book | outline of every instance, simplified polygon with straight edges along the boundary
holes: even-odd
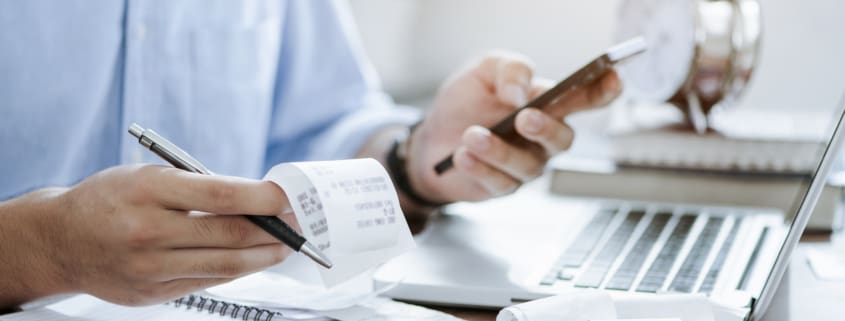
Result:
[[[810,180],[810,176],[799,174],[772,175],[768,173],[710,171],[621,166],[610,160],[558,160],[553,166],[550,190],[554,193],[568,196],[673,203],[706,204],[711,205],[777,208],[787,214],[786,219],[790,219],[795,212],[803,192]],[[840,226],[842,185],[828,184],[824,189],[807,227],[807,231],[828,232]]]
[[[636,120],[610,126],[608,141],[611,159],[621,166],[740,173],[770,174],[775,175],[788,174],[809,175],[815,170],[832,131],[829,114],[824,113],[795,113],[753,110],[740,110],[724,111],[710,116],[712,129],[701,135],[670,118],[664,119],[655,111],[644,108]]]
[[[611,136],[611,157],[618,165],[630,167],[643,167],[647,168],[723,172],[741,174],[747,173],[779,175],[786,174],[809,175],[816,169],[825,147],[824,142],[807,139],[768,139],[760,137],[732,137],[720,132],[711,131],[701,135],[685,130],[670,128],[661,128]]]

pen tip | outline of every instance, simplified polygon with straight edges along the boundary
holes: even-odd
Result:
[[[332,268],[333,264],[329,258],[325,254],[312,244],[306,241],[300,249],[300,253],[301,252],[319,264],[328,269]]]

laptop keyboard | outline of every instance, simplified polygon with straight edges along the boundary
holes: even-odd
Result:
[[[596,215],[587,226],[583,229],[574,242],[564,253],[557,264],[561,267],[580,267],[586,260],[592,250],[603,234],[616,213],[616,210],[603,210]]]
[[[648,229],[644,232],[613,277],[604,288],[628,291],[629,290],[648,255],[668,221],[671,217],[671,213],[658,213],[654,218],[649,225]]]
[[[602,288],[614,290],[645,292],[653,293],[664,290],[688,293],[693,292],[708,293],[712,291],[738,233],[741,221],[737,217],[698,215],[702,213],[687,212],[683,214],[673,214],[671,210],[659,210],[652,214],[642,209],[625,210],[616,208],[607,208],[599,211],[584,228],[560,257],[556,264],[540,284],[551,285],[563,281],[573,281],[574,286],[585,288]],[[721,244],[717,244],[720,234],[727,225],[730,229]],[[718,246],[718,251],[714,253],[714,246]],[[613,219],[624,214],[624,218]]]
[[[579,287],[598,287],[611,267],[612,263],[619,255],[636,227],[645,214],[645,211],[631,211],[627,216],[620,227],[618,227],[610,239],[599,253],[585,272],[576,281],[575,285]]]
[[[706,275],[699,290],[700,293],[709,294],[713,289],[720,271],[737,236],[740,224],[738,220],[730,230],[728,235],[721,247],[715,259],[713,264]]]
[[[704,228],[674,279],[668,290],[678,292],[691,292],[707,258],[724,221],[724,218],[710,218]]]

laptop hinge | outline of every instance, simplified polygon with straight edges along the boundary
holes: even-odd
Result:
[[[746,306],[749,310],[750,311],[746,314],[745,321],[749,321],[750,317],[755,314],[754,313],[755,307],[757,302],[757,298],[752,296],[749,301],[749,302]]]

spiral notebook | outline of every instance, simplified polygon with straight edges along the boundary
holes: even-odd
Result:
[[[372,298],[360,304],[342,309],[321,311],[319,315],[306,310],[296,309],[265,309],[201,295],[193,294],[165,304],[143,307],[127,307],[109,303],[88,295],[79,295],[42,307],[0,317],[0,321],[65,321],[108,321],[117,320],[128,321],[157,320],[162,321],[179,320],[213,321],[232,320],[255,321],[282,321],[289,320],[304,321],[333,319],[347,321],[398,320],[455,321],[464,321],[442,312],[381,297]]]
[[[266,321],[277,320],[329,320],[328,318],[302,310],[291,309],[282,311],[278,310],[265,309],[243,304],[228,301],[220,300],[206,296],[198,295],[189,295],[168,303],[164,306],[171,306],[178,309],[183,308],[187,311],[203,312],[222,317],[228,317],[232,319],[245,320]]]
[[[62,320],[83,321],[109,321],[113,320],[136,321],[157,320],[161,321],[178,320],[216,321],[227,320],[281,321],[286,320],[329,320],[329,318],[298,310],[276,310],[262,309],[247,305],[219,300],[199,295],[190,295],[165,304],[143,307],[127,307],[109,303],[88,295],[79,295],[44,307],[12,314],[0,316],[0,321],[58,321]]]

